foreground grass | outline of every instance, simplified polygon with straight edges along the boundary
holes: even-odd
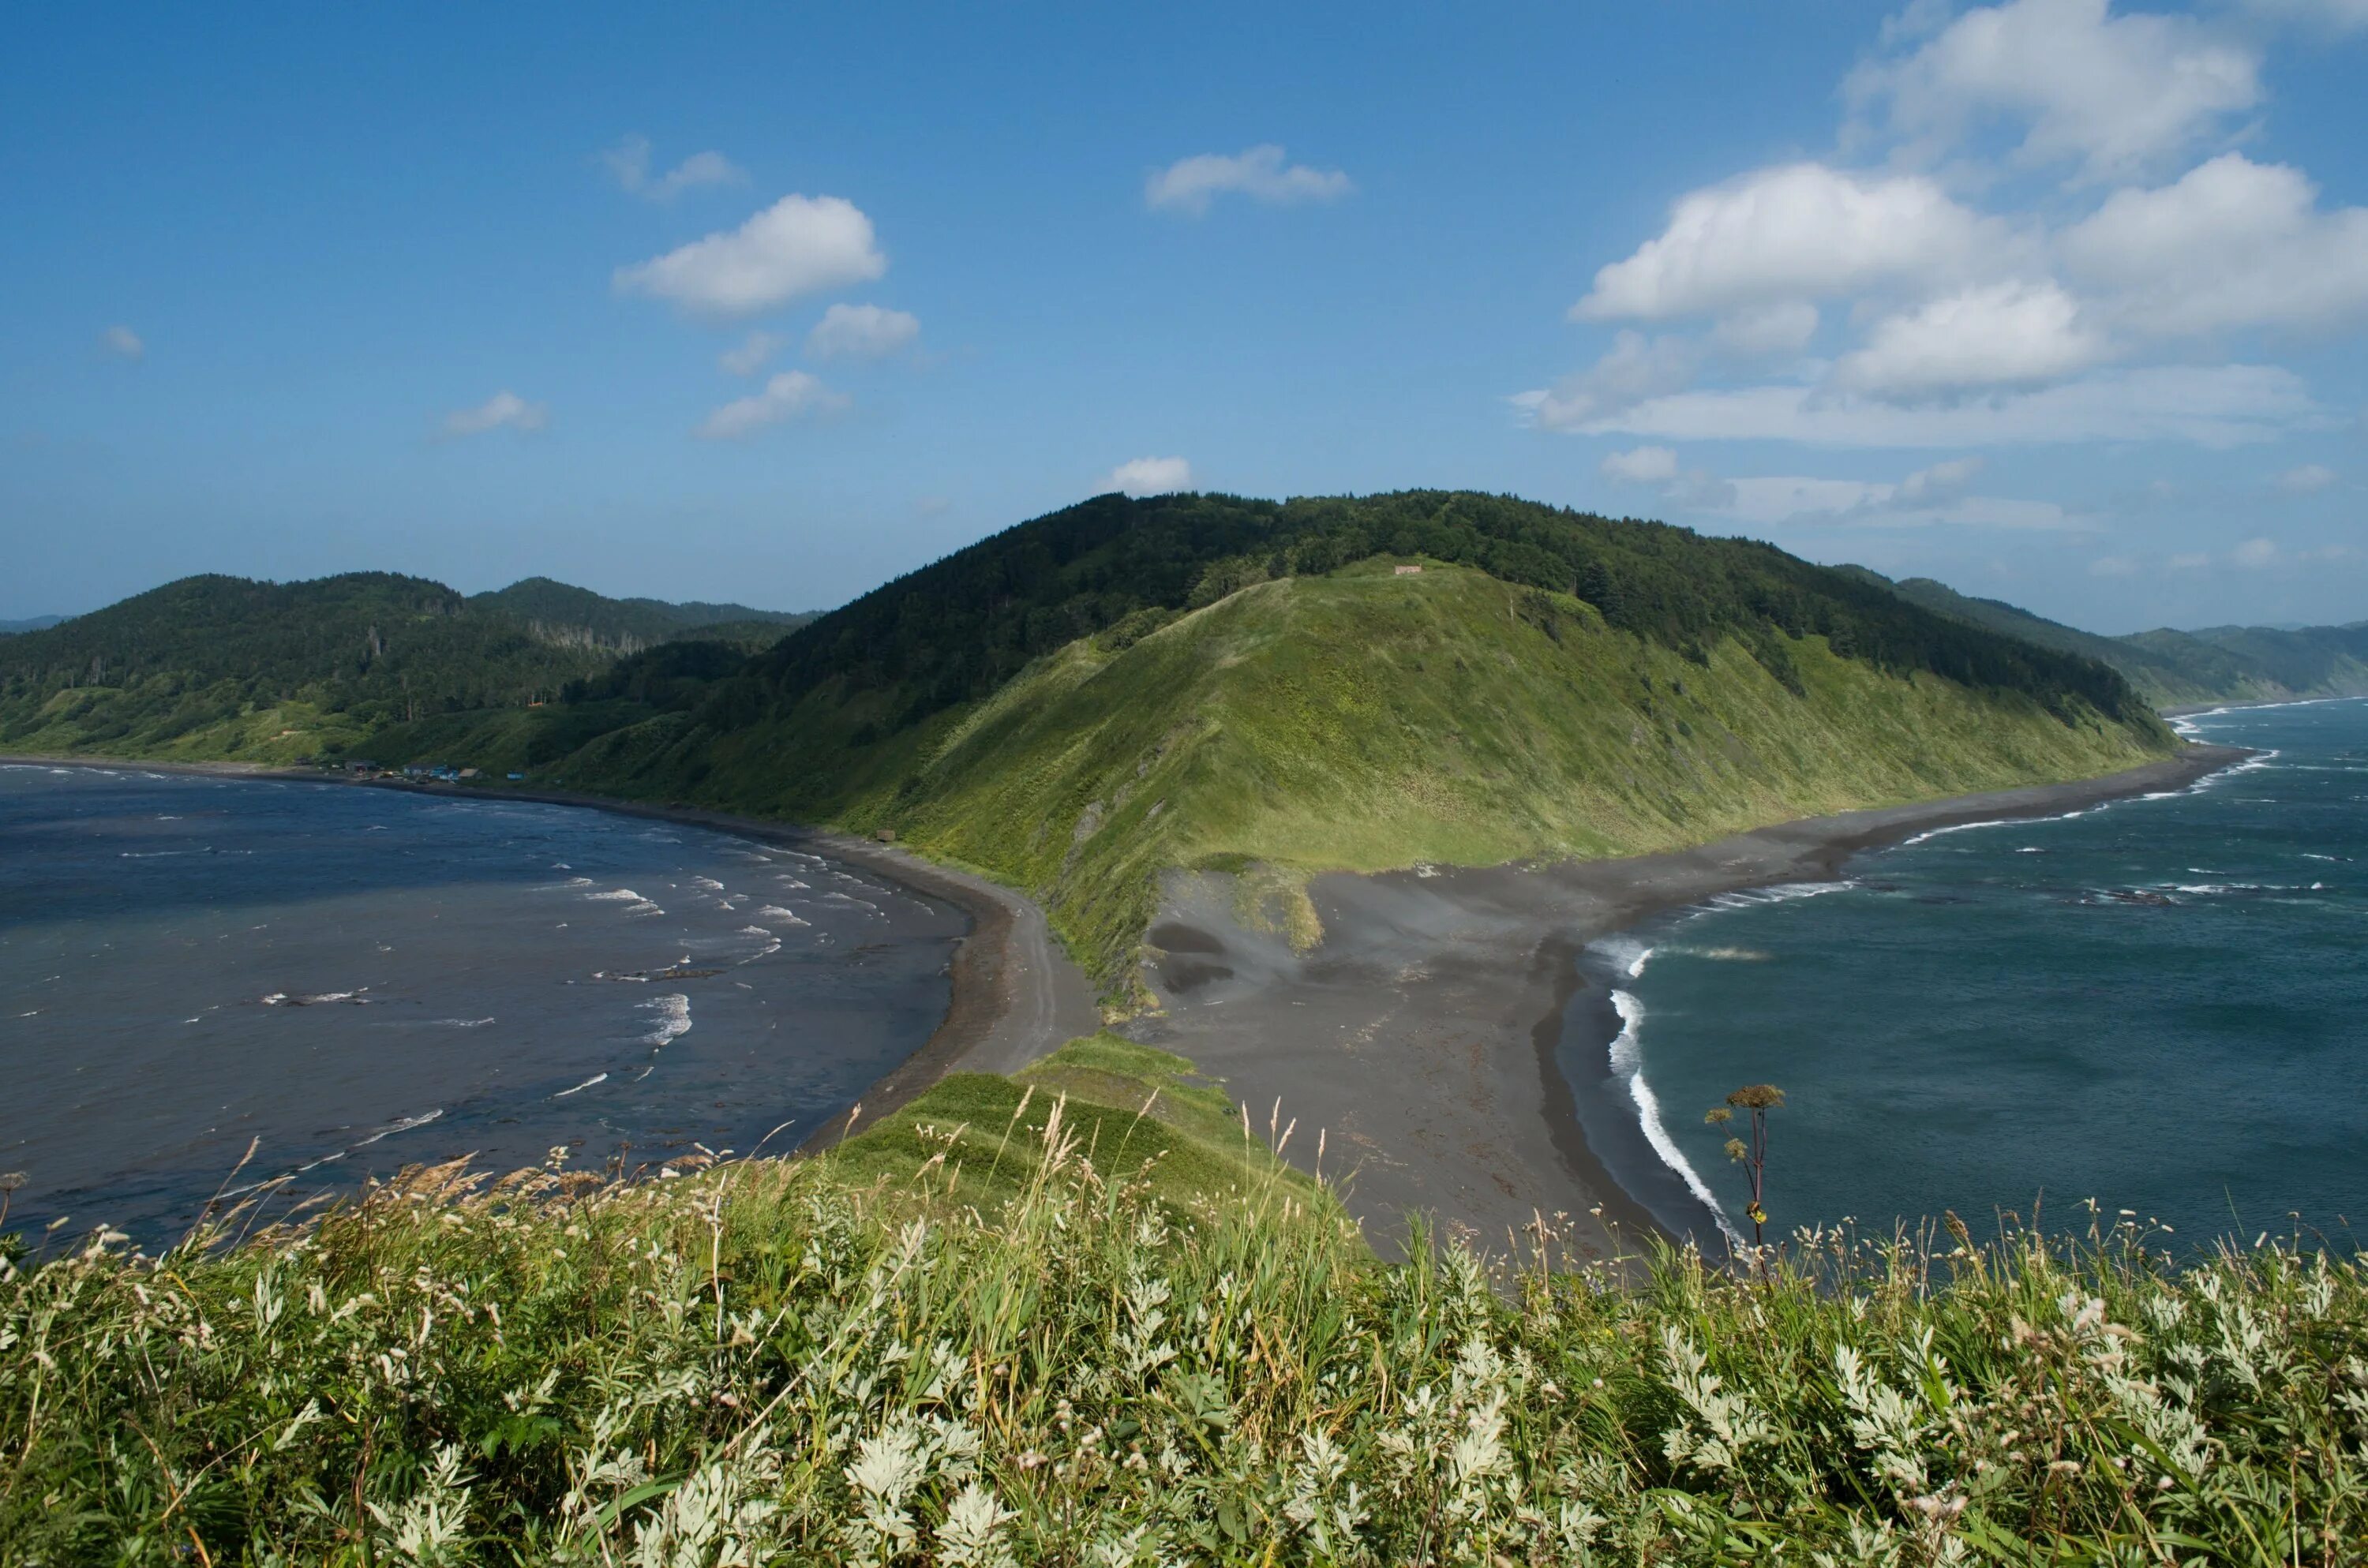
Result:
[[[1066,1104],[987,1130],[1022,1175],[963,1189],[969,1156],[894,1161],[889,1146],[926,1127],[950,1151],[968,1131],[902,1123],[842,1159],[744,1163],[639,1186],[535,1171],[487,1188],[450,1170],[422,1172],[300,1229],[146,1259],[103,1233],[69,1255],[0,1270],[0,1557],[10,1562],[737,1563],[2354,1562],[2368,1537],[2368,1284],[2359,1266],[2271,1241],[2178,1271],[2131,1231],[2056,1247],[2016,1236],[1978,1251],[1804,1237],[1752,1280],[1664,1255],[1636,1289],[1538,1256],[1493,1267],[1457,1249],[1378,1267],[1325,1196],[1274,1174],[1198,1192],[1109,1143],[1090,1161]]]

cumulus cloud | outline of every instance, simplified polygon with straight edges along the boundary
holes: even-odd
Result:
[[[881,358],[911,344],[918,335],[920,324],[915,315],[870,304],[853,305],[841,303],[832,304],[806,339],[807,354],[821,359],[844,357],[864,358]]]
[[[740,343],[718,357],[719,367],[729,374],[745,377],[756,374],[784,345],[785,340],[772,333],[760,329],[750,332]]]
[[[1691,382],[1701,359],[1698,348],[1684,340],[1669,336],[1649,338],[1640,333],[1623,330],[1616,335],[1612,347],[1590,369],[1565,380],[1553,388],[1519,394],[1512,400],[1532,422],[1546,429],[1571,429],[1608,418],[1644,401],[1679,391]]]
[[[1736,493],[1733,484],[1704,468],[1681,468],[1677,452],[1666,447],[1645,447],[1607,455],[1600,467],[1606,477],[1623,483],[1656,484],[1670,506],[1686,510],[1724,510],[1735,506]]]
[[[1816,307],[1804,301],[1786,301],[1736,311],[1719,320],[1712,332],[1713,344],[1726,353],[1742,358],[1756,358],[1796,353],[1805,348],[1814,337],[1821,319]]]
[[[2256,51],[2186,17],[2112,10],[2107,0],[2009,0],[2007,4],[1967,10],[1903,57],[1876,61],[1853,74],[1847,90],[1862,113],[1884,115],[1892,134],[1933,155],[2000,120],[2023,132],[2017,152],[2027,164],[2074,165],[2078,178],[2097,183],[2138,173],[2193,145],[2260,101],[2260,61]]]
[[[2276,486],[2288,494],[2304,495],[2320,493],[2331,488],[2339,477],[2332,469],[2321,464],[2311,463],[2294,467],[2277,476]]]
[[[1677,453],[1671,448],[1649,446],[1610,454],[1601,460],[1600,469],[1605,477],[1631,483],[1654,483],[1673,480],[1679,471]]]
[[[2232,152],[2206,162],[2165,187],[2119,190],[2062,237],[2062,253],[2073,272],[2114,293],[2122,320],[2134,331],[2180,335],[2246,326],[2311,326],[2368,319],[2368,209],[2318,210],[2317,188],[2301,171],[2286,165],[2260,165]]]
[[[1235,192],[1265,204],[1281,206],[1337,200],[1353,192],[1354,185],[1344,172],[1286,163],[1285,150],[1279,144],[1260,144],[1235,155],[1203,154],[1184,158],[1147,177],[1144,194],[1146,205],[1153,210],[1175,210],[1195,217],[1204,215],[1216,197]]]
[[[2141,563],[2136,558],[2126,555],[2111,555],[2095,559],[2089,562],[2089,571],[2091,575],[2102,577],[2125,577],[2135,575],[2141,568]]]
[[[1143,457],[1122,462],[1103,478],[1101,484],[1103,491],[1119,491],[1136,496],[1174,493],[1190,489],[1193,481],[1190,462],[1182,457]]]
[[[791,194],[750,218],[736,230],[715,233],[649,261],[618,269],[613,278],[616,290],[670,301],[689,312],[720,317],[743,316],[772,309],[799,295],[873,280],[883,275],[888,262],[876,246],[872,224],[863,212],[844,199]]]
[[[706,150],[693,154],[662,174],[652,176],[652,145],[645,136],[628,136],[600,155],[620,188],[652,200],[667,202],[688,189],[746,183],[748,176],[719,153]]]
[[[2085,322],[2079,304],[2055,283],[2011,281],[1964,289],[1876,323],[1864,347],[1843,357],[1833,369],[1835,386],[1881,395],[1913,396],[1968,389],[2039,384],[2057,381],[2095,364],[2108,353],[2104,337]]]
[[[1653,397],[1604,415],[1570,419],[1550,426],[1586,434],[1637,437],[1651,440],[1773,439],[1811,445],[1918,448],[2056,444],[2092,440],[2180,440],[2216,449],[2268,440],[2324,417],[2296,375],[2278,366],[2227,365],[2215,367],[2158,366],[2098,372],[2061,385],[2027,392],[2005,392],[1943,403],[1907,404],[1793,385],[1691,390]],[[1543,426],[1551,394],[1537,391],[1516,399]]]
[[[850,400],[803,370],[793,370],[773,375],[759,392],[731,402],[713,411],[698,428],[697,435],[705,440],[741,439],[768,426],[811,415],[837,412],[848,406]]]
[[[1625,259],[1600,268],[1590,291],[1570,312],[1577,320],[1665,319],[1786,305],[1880,287],[1956,277],[2009,247],[2008,229],[1952,199],[1935,181],[1917,175],[1856,175],[1811,162],[1761,170],[1679,199],[1663,233]]]
[[[2254,538],[2242,542],[2231,551],[2230,559],[2235,564],[2250,569],[2261,569],[2276,563],[2281,560],[2281,551],[2275,541],[2267,538]]]
[[[99,342],[102,348],[118,358],[135,362],[144,358],[145,347],[143,340],[127,326],[118,324],[108,327],[100,335]]]
[[[449,439],[472,437],[504,428],[523,432],[540,431],[547,425],[547,404],[529,402],[505,389],[477,406],[452,411],[445,416],[440,429]]]

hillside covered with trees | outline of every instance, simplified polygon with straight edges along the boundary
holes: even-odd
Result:
[[[742,606],[668,606],[654,600],[617,601],[540,578],[469,599],[434,581],[367,572],[285,585],[211,574],[182,579],[90,614],[0,641],[0,746],[17,750],[277,761],[341,755],[387,725],[438,713],[514,709],[556,697],[564,683],[602,672],[619,656],[674,637],[758,634],[758,642],[737,645],[736,659],[780,631]]]
[[[1847,568],[1938,614],[2112,665],[2150,703],[2166,710],[2233,702],[2268,702],[2368,694],[2368,621],[2331,627],[2288,629],[2225,626],[2190,631],[2161,629],[2119,637],[2102,636],[2050,620],[2003,601],[1963,595],[1930,578],[1893,581],[1860,568]]]
[[[2100,773],[2169,754],[2176,741],[2111,667],[1925,611],[1875,582],[1811,565],[1766,545],[1464,493],[1276,503],[1207,495],[1098,498],[996,535],[815,620],[750,660],[699,642],[654,648],[564,688],[562,703],[529,713],[440,715],[386,732],[384,752],[526,772],[535,782],[884,832],[1030,891],[1101,981],[1122,994],[1162,868],[1269,866],[1287,918],[1303,872],[1646,852],[1804,813]]]

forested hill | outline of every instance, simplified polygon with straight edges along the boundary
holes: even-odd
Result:
[[[1503,496],[1458,492],[1409,492],[1367,497],[1263,502],[1220,495],[1102,496],[1008,529],[883,586],[793,633],[734,681],[734,712],[782,711],[828,686],[844,698],[864,693],[875,732],[892,734],[939,710],[988,695],[1030,662],[1078,638],[1114,629],[1128,636],[1269,577],[1317,575],[1377,553],[1474,566],[1507,583],[1584,599],[1613,628],[1699,661],[1716,642],[1737,639],[1788,686],[1789,641],[1818,635],[1837,653],[1892,674],[1930,673],[1974,687],[2026,692],[2051,705],[2075,698],[2117,718],[2139,711],[2126,683],[2102,665],[1921,611],[1873,583],[1804,562],[1763,542],[1707,537],[1660,523],[1605,518]]]
[[[1941,615],[2047,646],[2100,660],[2116,667],[2143,697],[2160,709],[2175,709],[2226,702],[2261,702],[2368,694],[2368,621],[2341,626],[2290,629],[2226,626],[2189,631],[2162,629],[2119,637],[2099,635],[2047,619],[2003,601],[1965,596],[1932,579],[1914,578],[1895,582],[1862,568],[1842,568]]]
[[[670,602],[646,597],[611,598],[543,576],[525,578],[503,589],[470,596],[470,608],[507,613],[548,637],[601,646],[627,654],[696,631],[712,638],[723,628],[737,642],[773,638],[817,618],[815,612],[768,611],[733,603]]]
[[[513,707],[556,697],[564,683],[604,671],[621,652],[666,637],[714,636],[700,611],[720,610],[740,631],[760,614],[737,606],[673,608],[655,601],[615,601],[542,579],[471,600],[431,580],[368,572],[288,584],[209,574],[187,578],[51,627],[0,640],[0,747],[285,760],[355,745],[383,725],[438,713]],[[505,597],[523,590],[541,615],[519,613]]]

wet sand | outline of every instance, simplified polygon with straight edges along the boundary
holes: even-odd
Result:
[[[1586,1141],[1555,1054],[1573,1008],[1586,1007],[1606,1047],[1619,1028],[1605,994],[1587,988],[1575,960],[1584,944],[1726,891],[1836,878],[1851,856],[1939,826],[2072,811],[2101,801],[2182,788],[2248,754],[2233,748],[2192,746],[2178,757],[2098,779],[1946,799],[1778,824],[1683,851],[1625,859],[1318,877],[1309,887],[1325,938],[1306,954],[1238,919],[1230,877],[1170,873],[1144,972],[1164,1010],[1126,1031],[1191,1058],[1263,1120],[1271,1105],[1299,1123],[1287,1154],[1312,1169],[1321,1136],[1324,1174],[1344,1178],[1350,1209],[1385,1256],[1403,1244],[1408,1215],[1425,1215],[1490,1250],[1528,1249],[1527,1232],[1543,1218],[1573,1256],[1610,1257],[1661,1230],[1613,1180]]]

